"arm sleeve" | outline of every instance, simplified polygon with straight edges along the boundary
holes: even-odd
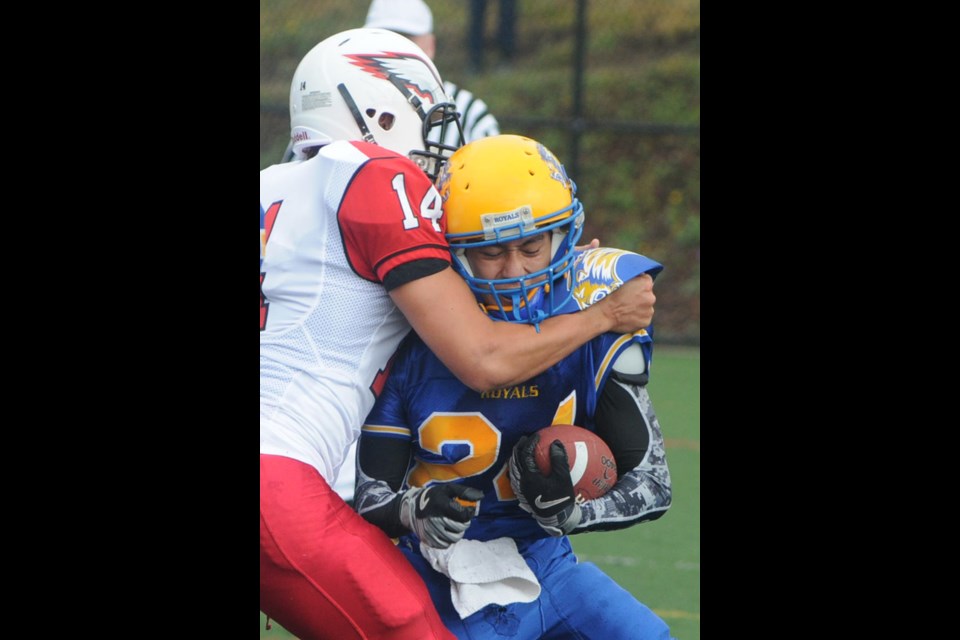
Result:
[[[390,291],[404,284],[442,271],[450,266],[449,261],[432,258],[426,258],[404,263],[391,270],[385,277],[383,281],[385,288]]]
[[[602,497],[581,504],[582,521],[572,533],[621,529],[643,522],[655,520],[664,514],[671,504],[672,496],[671,483],[662,434],[646,386],[646,374],[629,374],[613,371],[602,392],[595,417],[596,431],[610,446],[618,465],[619,478],[615,486]]]
[[[355,487],[354,508],[362,517],[382,530],[390,537],[397,537],[409,531],[400,521],[400,505],[403,492],[403,484],[409,466],[413,448],[410,431],[406,426],[404,406],[406,366],[413,334],[402,343],[390,368],[390,372],[373,408],[364,423],[358,443],[357,464],[357,475]]]
[[[451,82],[445,81],[445,89],[448,95],[455,103],[460,114],[463,132],[463,140],[460,139],[459,131],[454,128],[448,129],[445,136],[444,143],[455,147],[489,136],[498,135],[500,131],[498,122],[484,101],[478,98],[471,92],[458,86]]]
[[[410,457],[410,446],[408,440],[390,437],[379,437],[363,434],[358,442],[358,468],[354,503],[356,511],[366,520],[381,529],[390,537],[398,537],[409,532],[402,524],[400,518],[400,509],[403,492],[401,488]]]

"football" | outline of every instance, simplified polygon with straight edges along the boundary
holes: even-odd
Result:
[[[614,485],[618,478],[615,459],[608,445],[596,434],[586,429],[572,425],[551,425],[538,431],[540,438],[534,453],[538,468],[545,474],[549,473],[551,467],[549,455],[549,446],[557,439],[563,444],[568,456],[571,476],[578,502],[594,499],[607,493]]]

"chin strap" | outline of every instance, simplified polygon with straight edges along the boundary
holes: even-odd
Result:
[[[340,83],[337,88],[347,105],[362,134],[362,137],[365,142],[376,143],[374,137],[367,126],[354,100],[344,84]]]
[[[421,121],[425,120],[426,114],[423,109],[421,100],[409,90],[399,78],[390,72],[387,76],[387,78],[401,93],[405,97],[409,104],[414,107],[420,117]]]

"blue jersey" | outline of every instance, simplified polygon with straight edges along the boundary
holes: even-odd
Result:
[[[458,482],[484,491],[477,514],[466,533],[465,538],[487,540],[508,536],[516,539],[549,537],[530,515],[521,510],[510,486],[507,466],[513,447],[520,438],[551,424],[575,424],[595,431],[594,418],[597,400],[619,354],[635,343],[642,347],[649,371],[653,342],[648,330],[629,335],[607,334],[595,338],[541,374],[517,386],[480,393],[463,385],[413,333],[398,352],[384,388],[363,427],[363,437],[401,438],[410,441],[412,456],[406,480],[409,486],[423,486],[437,482]],[[568,284],[574,291],[563,313],[589,306],[630,278],[645,272],[658,273],[661,265],[638,254],[610,249],[597,249],[579,253]]]

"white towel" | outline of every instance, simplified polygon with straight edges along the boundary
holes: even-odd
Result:
[[[420,543],[421,553],[430,563],[433,568],[450,578],[452,602],[461,620],[490,604],[504,605],[517,602],[532,602],[539,597],[541,590],[539,582],[518,551],[514,539],[504,537],[485,542],[463,539],[445,549],[437,549]]]

